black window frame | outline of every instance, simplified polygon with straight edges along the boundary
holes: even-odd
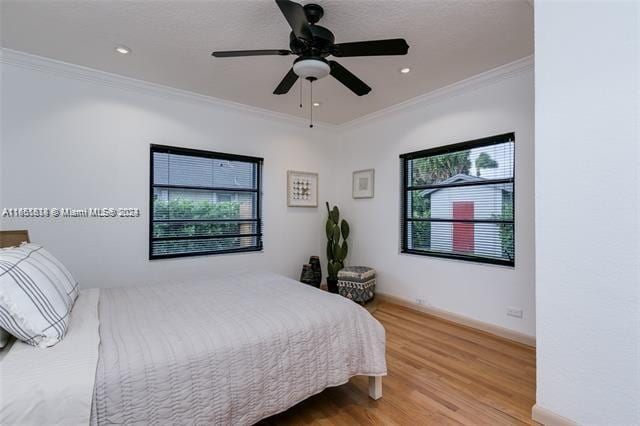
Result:
[[[515,132],[511,132],[463,142],[404,154],[400,154],[401,180],[401,247],[401,253],[474,262],[480,263],[515,267],[515,261],[516,255],[515,250],[516,232],[515,215],[516,209],[515,205],[516,185],[515,181],[516,171],[515,154],[516,146]],[[408,217],[408,194],[413,190],[484,185],[491,185],[494,184],[513,184],[512,207],[512,220],[508,221],[496,219],[480,219],[470,221],[474,223],[510,223],[513,228],[513,258],[510,260],[455,253],[433,252],[408,248],[408,222],[417,220]],[[409,186],[408,175],[408,162],[415,159],[456,152],[476,148],[500,144],[513,141],[513,174],[512,178],[496,179],[490,179],[485,182],[466,182],[446,184],[438,184]],[[424,218],[419,220],[434,222],[455,222],[455,219]]]
[[[222,254],[263,251],[262,212],[262,180],[263,158],[180,147],[154,144],[150,144],[150,150],[149,209],[149,260],[199,256],[206,256]],[[256,237],[256,245],[244,248],[207,251],[153,255],[153,241],[174,239],[179,240],[194,240],[212,238],[211,236],[181,237],[153,237],[153,224],[167,222],[167,220],[154,220],[154,188],[183,189],[191,189],[215,191],[247,192],[256,194],[256,217],[251,219],[241,219],[242,222],[256,222],[255,233],[248,234],[226,235],[219,238]],[[256,189],[244,188],[210,187],[163,184],[154,184],[154,153],[162,153],[182,155],[221,160],[247,162],[256,164]],[[200,222],[215,222],[224,220],[208,219]]]

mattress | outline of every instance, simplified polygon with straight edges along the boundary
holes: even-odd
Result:
[[[98,289],[83,289],[72,310],[66,337],[53,347],[45,348],[35,347],[19,341],[14,341],[11,347],[3,349],[0,361],[0,425],[87,425],[90,421],[95,374],[99,355],[99,331],[98,306],[100,293]]]
[[[328,387],[343,384],[356,375],[380,376],[386,374],[384,328],[365,309],[346,299],[275,274],[259,272],[238,274],[214,278],[202,282],[155,286],[102,289],[100,295],[100,354],[97,367],[91,417],[91,424],[187,424],[248,425],[284,410]]]

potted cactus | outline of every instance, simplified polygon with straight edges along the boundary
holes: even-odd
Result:
[[[331,210],[328,202],[326,202],[328,214],[326,225],[326,234],[328,239],[327,246],[328,271],[327,284],[328,290],[333,293],[338,293],[338,273],[344,266],[344,261],[348,253],[348,246],[346,240],[349,235],[349,223],[344,219],[340,221],[339,209],[335,205]]]

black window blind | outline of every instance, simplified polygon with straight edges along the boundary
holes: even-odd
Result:
[[[401,252],[506,265],[515,265],[514,226],[514,191],[515,133],[508,133],[487,138],[400,155],[402,176],[401,227]]]
[[[151,145],[150,186],[150,259],[249,251],[262,250],[261,187],[262,158],[251,157],[156,145]]]

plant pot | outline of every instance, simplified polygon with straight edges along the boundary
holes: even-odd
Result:
[[[338,293],[338,280],[327,277],[327,288],[330,293]]]

